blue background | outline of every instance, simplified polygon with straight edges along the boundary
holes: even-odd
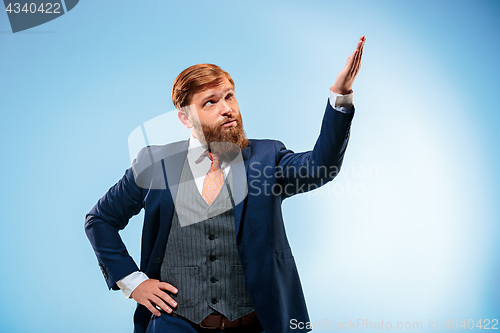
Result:
[[[299,271],[312,321],[348,322],[359,319],[375,322],[422,322],[426,331],[430,320],[439,322],[439,331],[451,331],[443,327],[447,319],[468,320],[500,319],[499,219],[500,177],[498,111],[500,5],[498,1],[154,1],[94,1],[81,1],[73,10],[57,19],[24,32],[12,34],[5,11],[0,12],[0,110],[3,124],[0,133],[0,217],[0,332],[131,332],[135,302],[108,290],[83,229],[84,216],[130,165],[127,137],[132,130],[148,120],[174,109],[170,97],[172,82],[179,72],[194,63],[214,62],[232,74],[247,134],[252,138],[277,138],[296,151],[311,150],[317,136],[329,89],[361,35],[367,36],[361,71],[354,86],[356,112],[343,170],[336,180],[320,190],[285,200],[284,208],[287,231]],[[139,258],[142,213],[121,234],[134,258]]]

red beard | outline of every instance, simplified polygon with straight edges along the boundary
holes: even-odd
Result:
[[[239,153],[239,152],[247,147],[249,143],[243,128],[241,115],[239,114],[234,118],[230,118],[226,117],[221,121],[214,125],[210,125],[203,123],[200,125],[196,123],[194,126],[196,131],[199,133],[203,131],[204,138],[209,150],[213,153],[230,155]],[[222,127],[223,124],[233,119],[237,122],[236,126],[228,127]]]

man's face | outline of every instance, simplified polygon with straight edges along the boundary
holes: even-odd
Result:
[[[221,130],[237,126],[236,118],[240,117],[238,104],[235,96],[233,87],[227,78],[225,76],[217,86],[195,93],[193,96],[190,104],[196,108],[197,113],[200,123],[210,126],[221,125]]]
[[[225,76],[218,85],[209,88],[198,92],[193,95],[190,105],[189,118],[189,123],[192,127],[193,133],[202,143],[206,143],[211,150],[215,152],[224,153],[230,152],[237,148],[244,149],[248,143],[243,128],[242,120],[233,87]]]

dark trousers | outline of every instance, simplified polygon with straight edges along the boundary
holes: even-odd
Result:
[[[224,330],[216,329],[205,329],[182,318],[167,314],[162,313],[160,317],[153,316],[147,328],[146,333],[237,333],[265,333],[261,327],[249,326],[244,326],[232,328],[225,328]]]

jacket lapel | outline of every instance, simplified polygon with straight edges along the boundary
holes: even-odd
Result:
[[[241,155],[243,161],[239,160],[231,165],[233,176],[233,198],[235,206],[234,209],[235,229],[236,239],[238,239],[238,234],[241,221],[242,217],[243,209],[244,205],[247,200],[245,200],[248,193],[248,177],[249,161],[251,153],[251,147],[249,146],[243,150]]]
[[[164,231],[168,234],[169,231],[174,210],[174,201],[176,196],[180,178],[181,171],[186,157],[189,144],[189,140],[186,140],[168,145],[166,152],[161,158],[161,162],[164,180],[166,185],[165,189],[161,191],[161,200],[160,217],[161,221],[160,226],[160,231],[165,227]]]

